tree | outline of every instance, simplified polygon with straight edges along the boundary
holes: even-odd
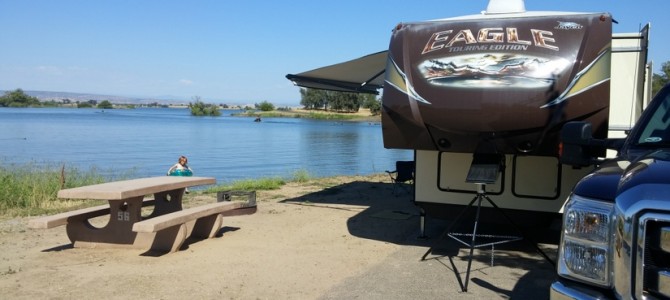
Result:
[[[191,115],[196,116],[220,116],[221,113],[216,105],[212,104],[207,104],[201,101],[201,98],[198,96],[193,97],[194,103],[189,103],[189,107],[191,111]]]
[[[662,73],[659,74],[655,73],[653,74],[652,85],[652,95],[654,95],[664,86],[668,83],[670,82],[670,61],[666,61],[666,62],[662,64],[661,69]]]
[[[275,110],[275,106],[273,104],[266,101],[264,101],[259,104],[255,104],[256,108],[262,111],[271,111]]]
[[[112,109],[113,107],[112,103],[111,102],[107,100],[104,100],[98,104],[97,107],[97,108],[104,109]]]
[[[374,99],[374,95],[368,94],[321,90],[317,89],[303,88],[300,90],[301,96],[301,104],[304,108],[309,110],[314,109],[332,110],[342,112],[357,112],[363,103],[366,103],[367,99],[371,98]]]
[[[361,98],[359,93],[339,92],[331,91],[327,91],[328,99],[328,103],[330,107],[330,110],[341,112],[348,112],[346,113],[357,112],[360,108]]]
[[[369,109],[372,115],[377,115],[381,113],[381,100],[377,99],[375,95],[371,94],[364,94],[363,97],[362,103],[362,107],[367,108]]]
[[[306,88],[301,88],[300,90],[301,96],[301,100],[300,104],[306,109],[310,110],[311,109],[326,109],[327,105],[327,95],[325,90],[314,89]]]
[[[30,96],[24,93],[22,89],[17,89],[10,92],[5,92],[4,96],[0,97],[0,107],[30,107],[41,106],[39,100],[35,97]]]

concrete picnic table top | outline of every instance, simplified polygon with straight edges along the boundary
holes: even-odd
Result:
[[[67,189],[60,190],[58,193],[58,198],[81,199],[108,200],[121,200],[139,196],[168,191],[189,187],[202,185],[215,184],[216,182],[215,178],[209,177],[194,177],[172,176],[161,176],[155,177],[134,179],[110,182]]]

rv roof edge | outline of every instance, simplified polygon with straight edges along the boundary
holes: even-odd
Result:
[[[500,14],[517,13],[521,13],[525,12],[525,4],[524,0],[490,0],[487,7],[486,11],[483,12],[483,14]]]

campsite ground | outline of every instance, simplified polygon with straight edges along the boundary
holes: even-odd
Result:
[[[429,219],[427,231],[430,239],[418,239],[419,210],[411,203],[409,194],[391,195],[392,187],[387,175],[382,174],[370,176],[325,178],[302,183],[290,183],[278,190],[258,192],[258,212],[253,215],[226,217],[219,237],[212,240],[188,242],[180,252],[159,256],[151,255],[135,250],[84,249],[72,248],[62,227],[45,230],[26,229],[28,218],[0,218],[0,290],[5,299],[133,298],[146,299],[213,299],[438,299],[462,298],[471,299],[548,299],[548,288],[554,277],[554,268],[523,241],[497,246],[493,254],[490,248],[475,250],[468,292],[461,292],[467,265],[467,249],[449,239],[437,238],[446,225],[446,221]],[[189,203],[215,201],[214,196],[191,196]],[[555,243],[539,244],[551,257],[555,257]],[[419,259],[432,245],[434,250],[423,262]]]

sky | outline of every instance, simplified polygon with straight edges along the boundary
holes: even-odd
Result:
[[[285,76],[353,59],[387,49],[392,29],[397,23],[429,20],[476,14],[485,9],[489,0],[342,0],[336,1],[296,0],[292,1],[254,0],[173,1],[169,0],[0,0],[0,90],[55,91],[188,101],[198,96],[203,102],[234,104],[260,103],[265,100],[278,106],[297,106],[300,101],[299,88],[293,85]],[[527,11],[610,12],[618,23],[613,25],[613,32],[637,32],[644,24],[651,23],[650,51],[649,60],[654,62],[653,72],[659,73],[661,64],[670,60],[670,21],[668,15],[668,0],[526,0],[525,6]]]

